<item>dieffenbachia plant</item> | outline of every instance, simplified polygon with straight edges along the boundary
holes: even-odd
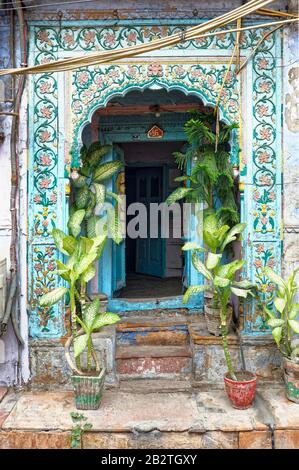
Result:
[[[116,243],[120,243],[122,239],[120,232],[117,210],[117,205],[119,202],[119,197],[116,193],[107,190],[105,184],[122,168],[123,164],[120,160],[102,163],[102,160],[112,147],[108,145],[102,145],[98,142],[94,142],[88,148],[84,145],[81,150],[81,155],[82,167],[77,170],[72,172],[72,195],[73,203],[70,209],[68,227],[70,234],[76,237],[82,232],[90,238],[109,233],[109,235]],[[103,225],[102,220],[104,216],[108,222]],[[116,208],[111,204],[116,202]],[[109,205],[105,204],[109,201]]]
[[[65,263],[59,260],[56,261],[57,267],[57,273],[68,285],[68,287],[58,287],[45,294],[41,297],[39,302],[41,306],[51,306],[55,304],[63,298],[67,293],[69,296],[69,301],[71,312],[72,328],[73,336],[76,337],[77,326],[76,299],[80,300],[80,289],[82,285],[86,285],[96,274],[94,262],[101,257],[105,245],[106,239],[106,235],[90,239],[82,236],[77,239],[71,235],[67,235],[62,231],[58,229],[53,229],[52,234],[57,249],[68,259]]]
[[[229,225],[221,223],[221,222],[215,213],[207,216],[204,220],[203,225],[203,240],[205,244],[211,252],[216,253],[223,253],[226,247],[231,243],[236,240],[239,235],[244,231],[246,227],[246,223],[239,223],[230,228]]]
[[[274,301],[274,310],[270,310],[269,308],[265,308],[265,312],[267,315],[267,325],[271,328],[273,337],[281,353],[287,358],[298,361],[299,357],[299,303],[296,304],[295,297],[299,290],[299,286],[295,278],[299,268],[295,269],[286,281],[267,266],[263,272],[276,287],[276,295]]]
[[[196,270],[205,277],[209,284],[189,286],[183,297],[183,303],[187,303],[192,295],[198,294],[208,290],[212,290],[218,307],[220,308],[220,327],[221,331],[223,348],[227,365],[228,371],[232,379],[236,379],[228,346],[227,337],[228,334],[227,321],[228,306],[232,293],[238,297],[246,298],[250,295],[254,296],[253,291],[255,285],[246,279],[239,281],[235,281],[235,274],[245,265],[245,260],[235,260],[226,264],[220,264],[223,256],[221,253],[217,253],[208,252],[204,263],[200,258],[200,253],[206,250],[191,243],[184,245],[183,250],[194,250],[192,254],[192,263]]]

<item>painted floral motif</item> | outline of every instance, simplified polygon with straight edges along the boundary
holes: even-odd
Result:
[[[73,81],[72,109],[74,114],[73,125],[74,144],[72,153],[76,158],[77,150],[77,129],[82,123],[82,119],[91,112],[93,106],[106,102],[107,98],[114,92],[120,93],[128,86],[144,86],[158,80],[159,84],[165,84],[167,88],[178,82],[187,90],[197,91],[205,101],[213,105],[216,101],[226,69],[226,65],[199,66],[201,65],[153,62],[149,64],[131,63],[127,65],[100,66],[90,67],[73,73]],[[222,95],[220,102],[220,107],[229,121],[233,122],[238,120],[238,82],[233,74],[229,74],[227,86]],[[233,150],[234,158],[238,159],[238,150]],[[78,166],[80,162],[73,159],[73,165]]]
[[[275,269],[277,262],[272,244],[258,243],[253,246],[253,265],[255,269],[255,281],[259,288],[259,297],[256,302],[255,311],[253,318],[253,325],[255,330],[266,330],[268,329],[265,322],[265,316],[263,310],[265,306],[272,307],[273,292],[275,291],[275,286],[268,280],[263,271],[265,267],[270,267],[271,269]]]
[[[164,38],[173,34],[183,33],[191,27],[188,25],[171,26],[165,25],[154,25],[150,26],[138,26],[90,27],[86,28],[68,27],[57,28],[45,27],[36,28],[35,39],[37,49],[42,52],[53,50],[58,43],[64,51],[81,50],[89,50],[92,48],[99,50],[108,50],[146,43],[158,39]],[[234,47],[235,35],[232,33],[223,33],[216,36],[199,38],[189,41],[182,40],[172,48],[179,49],[204,49],[208,48],[221,49],[228,49]],[[262,35],[259,31],[247,31],[241,34],[241,48],[255,47]],[[260,59],[261,67],[267,68],[269,65],[267,59]],[[272,42],[270,37],[267,42]]]
[[[53,246],[40,246],[33,249],[33,268],[35,275],[35,283],[32,290],[31,301],[31,307],[36,308],[38,316],[39,327],[44,334],[50,331],[48,325],[50,320],[55,320],[54,308],[40,308],[38,305],[38,301],[39,297],[48,292],[56,286],[57,279],[54,273],[56,266],[55,260],[56,253]]]

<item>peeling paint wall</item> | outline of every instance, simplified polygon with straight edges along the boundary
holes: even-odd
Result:
[[[0,186],[1,190],[0,209],[0,260],[7,258],[7,276],[9,276],[9,257],[11,234],[10,195],[11,164],[10,159],[11,116],[1,115],[0,120],[0,149]],[[17,379],[18,351],[17,342],[13,333],[11,324],[9,324],[8,331],[4,338],[0,339],[4,353],[0,355],[0,385],[13,385]],[[0,16],[0,68],[9,66],[9,23]],[[11,107],[10,103],[4,100],[11,98],[11,91],[10,89],[11,83],[10,79],[2,78],[0,85],[0,109],[1,113],[9,111]]]
[[[299,192],[298,188],[299,182],[299,86],[299,48],[298,25],[293,25],[284,29],[284,44],[283,83],[284,91],[283,95],[284,99],[283,106],[283,159],[284,163],[283,196],[284,249],[283,256],[283,268],[285,275],[288,275],[293,269],[299,265]],[[290,11],[298,14],[298,1],[289,2]]]

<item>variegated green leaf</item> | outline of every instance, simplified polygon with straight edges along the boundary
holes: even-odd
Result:
[[[98,235],[98,229],[97,231],[98,222],[100,221],[100,217],[98,216],[93,216],[89,218],[87,222],[87,234],[89,238],[96,238]]]
[[[102,145],[97,148],[92,149],[88,149],[88,160],[91,167],[97,166],[101,161],[105,155],[107,155],[110,150],[112,149],[112,145]]]
[[[109,209],[107,213],[108,236],[113,239],[113,241],[117,244],[119,244],[123,239],[121,231],[121,226],[119,222],[118,214],[117,210]]]
[[[89,266],[89,265],[93,263],[97,257],[97,252],[95,251],[83,256],[78,263],[74,266],[76,274],[79,276],[84,272],[86,271]]]
[[[166,202],[167,205],[175,204],[174,203],[184,198],[191,192],[192,192],[192,188],[180,187],[179,187],[168,196],[165,202]]]
[[[100,302],[99,298],[95,298],[90,304],[86,305],[86,306],[83,312],[83,320],[88,329],[91,329],[91,327],[96,317],[99,312],[100,306]]]
[[[63,249],[68,253],[66,254],[70,255],[75,251],[77,244],[77,242],[75,238],[69,235],[67,235],[63,240]]]
[[[82,210],[76,210],[72,216],[70,216],[68,223],[68,228],[70,232],[75,238],[80,234],[81,230],[81,224],[84,218],[85,214],[85,209],[80,209]]]
[[[295,320],[288,320],[288,323],[291,328],[294,332],[298,334],[299,332],[299,322]]]
[[[241,288],[248,289],[252,289],[257,286],[253,283],[245,279],[240,281],[235,281],[233,282],[233,286],[237,287],[243,289]]]
[[[223,252],[227,245],[231,243],[237,239],[237,235],[241,234],[245,229],[247,224],[245,223],[239,223],[232,227],[230,231],[227,234],[221,246],[220,251]]]
[[[232,280],[233,280],[236,273],[236,272],[242,268],[245,262],[244,260],[235,260],[231,262],[224,265],[220,265],[217,269],[216,272],[218,276]]]
[[[116,314],[114,313],[106,312],[106,313],[98,315],[97,315],[92,326],[93,331],[98,330],[101,328],[105,326],[114,324],[120,321],[120,317]]]
[[[276,318],[272,318],[267,321],[268,326],[270,326],[272,328],[280,327],[284,325],[284,320],[278,319]]]
[[[212,274],[211,273],[206,267],[204,264],[199,258],[196,253],[195,251],[192,255],[192,263],[196,270],[209,280],[212,280],[213,278]]]
[[[106,191],[106,196],[109,197],[114,200],[119,204],[121,203],[122,199],[121,195],[115,193],[110,191]]]
[[[271,310],[266,307],[265,306],[264,310],[267,315],[269,318],[270,319],[276,319],[275,313]]]
[[[272,329],[272,334],[274,338],[274,339],[278,346],[279,346],[282,336],[282,327],[277,327]]]
[[[94,182],[93,186],[95,190],[96,201],[96,205],[99,205],[97,206],[104,204],[105,200],[106,193],[106,189],[104,185],[103,184],[95,183]]]
[[[207,269],[212,270],[218,265],[222,257],[222,255],[220,254],[216,254],[209,252],[206,261],[206,265]]]
[[[299,315],[299,304],[297,303],[295,304],[293,304],[291,310],[289,314],[289,319],[293,320],[294,319]]]
[[[62,299],[64,295],[69,291],[66,287],[58,287],[47,293],[42,296],[39,300],[40,307],[41,306],[51,306],[55,304],[60,300]]]
[[[265,274],[270,280],[270,281],[277,285],[282,290],[280,291],[284,291],[286,287],[286,285],[283,279],[270,268],[268,267],[267,267],[263,269]]]
[[[220,277],[216,275],[214,279],[214,284],[217,288],[218,287],[224,288],[229,286],[230,285],[230,281],[229,279]]]
[[[54,242],[57,248],[60,252],[64,254],[68,254],[63,245],[63,242],[66,236],[66,234],[61,230],[56,228],[52,230],[52,236],[54,240]]]
[[[195,250],[199,252],[204,252],[206,251],[205,248],[201,247],[201,246],[194,242],[188,242],[183,245],[182,250],[185,251]]]
[[[80,356],[83,353],[87,346],[88,340],[88,336],[87,334],[83,334],[83,335],[75,337],[74,340],[74,357],[76,358]]]
[[[72,183],[75,188],[81,188],[85,186],[87,181],[87,178],[85,176],[81,175],[78,175],[80,176],[76,179],[74,179],[73,178]]]
[[[97,183],[99,183],[108,179],[112,177],[116,172],[120,170],[123,165],[123,163],[119,161],[114,161],[112,162],[105,163],[96,168],[96,169],[93,176],[93,181]]]
[[[77,191],[75,199],[77,209],[85,209],[88,204],[89,198],[89,188],[86,186],[84,186]]]
[[[233,287],[231,287],[231,289],[232,293],[239,297],[246,298],[247,298],[247,297],[249,293],[249,291],[244,289],[240,289]]]
[[[202,293],[210,288],[210,286],[206,285],[200,285],[196,286],[192,286],[188,287],[183,297],[182,302],[185,304],[189,302],[191,296]]]
[[[287,302],[288,301],[284,298],[280,298],[276,297],[274,301],[274,302],[275,307],[279,313],[281,313],[283,312]]]
[[[83,272],[82,277],[82,281],[86,282],[86,283],[93,279],[96,274],[96,269],[94,265],[90,265],[87,269],[87,270]]]

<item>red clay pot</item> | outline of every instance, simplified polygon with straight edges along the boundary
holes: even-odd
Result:
[[[235,381],[227,377],[228,373],[224,376],[225,387],[228,397],[231,402],[233,407],[240,410],[246,409],[251,407],[254,399],[256,388],[256,383],[257,379],[255,374],[247,371],[240,372],[235,373],[239,381]]]

